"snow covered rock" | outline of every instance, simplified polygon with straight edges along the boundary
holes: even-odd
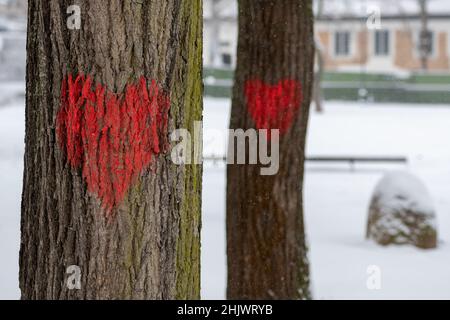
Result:
[[[412,174],[405,172],[389,172],[377,184],[373,193],[369,209],[369,213],[366,237],[372,239],[381,245],[396,244],[411,244],[424,249],[431,248],[435,248],[437,244],[437,237],[435,213],[431,199],[426,188],[420,180]]]

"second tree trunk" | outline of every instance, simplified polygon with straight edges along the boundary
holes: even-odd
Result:
[[[279,171],[274,175],[261,175],[260,165],[228,165],[227,176],[227,216],[228,298],[273,299],[305,299],[310,297],[309,284],[309,272],[303,220],[302,188],[305,140],[313,75],[314,46],[313,41],[313,15],[310,0],[265,1],[240,0],[239,5],[239,33],[236,71],[230,128],[280,129]]]

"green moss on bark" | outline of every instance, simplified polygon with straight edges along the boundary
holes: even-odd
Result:
[[[201,200],[202,168],[201,164],[189,164],[184,167],[184,195],[180,212],[179,231],[179,237],[177,243],[177,278],[176,299],[200,299],[200,237],[201,215]],[[184,111],[183,128],[187,128],[191,134],[191,138],[194,139],[194,122],[202,120],[202,13],[202,4],[201,0],[190,1],[184,0],[180,23],[188,23],[187,34],[182,45],[189,56],[181,57],[187,64],[186,89],[182,108]],[[191,152],[191,159],[195,159],[193,150],[194,144],[203,142],[193,140]]]

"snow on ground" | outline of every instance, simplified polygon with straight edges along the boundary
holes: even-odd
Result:
[[[378,203],[382,204],[388,212],[391,210],[403,210],[407,208],[414,212],[429,215],[434,215],[434,206],[427,189],[420,180],[413,175],[404,171],[392,171],[382,177],[382,179],[377,184],[373,193],[373,198],[376,198]]]
[[[307,144],[307,155],[353,155],[408,156],[409,165],[356,165],[353,171],[347,164],[307,164],[305,176],[305,213],[307,234],[310,250],[313,295],[317,299],[433,299],[450,298],[450,274],[447,269],[450,262],[450,128],[450,108],[443,106],[409,106],[390,104],[379,105],[363,103],[327,102],[325,114],[311,114]],[[438,223],[439,249],[424,251],[410,246],[396,247],[380,247],[364,239],[369,201],[376,184],[386,170],[407,170],[420,177],[429,190],[436,208]],[[202,248],[202,298],[224,298],[226,282],[225,229],[225,172],[223,166],[216,166],[206,163],[204,181]],[[204,126],[205,130],[205,153],[216,153],[225,147],[220,142],[215,145],[208,143],[208,132],[213,128],[225,129],[228,123],[229,101],[221,99],[205,98]],[[368,289],[367,283],[374,275],[373,266],[380,271],[381,289]]]
[[[404,106],[389,104],[378,105],[358,103],[326,102],[326,113],[319,115],[312,112],[308,136],[307,155],[405,155],[410,160],[408,165],[356,165],[353,171],[345,164],[308,164],[305,176],[305,216],[311,263],[313,294],[316,299],[335,299],[450,298],[450,274],[447,269],[450,262],[450,152],[450,109],[443,106]],[[422,179],[431,194],[437,212],[438,228],[440,242],[437,250],[425,251],[408,246],[400,247],[380,247],[364,239],[368,204],[375,185],[385,171],[391,169],[407,169]],[[18,261],[23,145],[24,117],[23,100],[12,99],[6,106],[0,102],[0,215],[0,298],[19,298],[18,279]],[[226,268],[225,243],[225,169],[223,164],[207,162],[204,171],[202,249],[202,298],[225,298]],[[226,130],[229,117],[229,100],[205,98],[204,127],[205,131],[204,154],[222,155],[225,150],[226,136],[216,129]],[[371,291],[366,284],[373,270],[368,267],[376,265],[381,273],[381,289]]]

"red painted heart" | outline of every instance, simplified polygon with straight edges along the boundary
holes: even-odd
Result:
[[[98,84],[94,86],[90,76],[77,75],[75,78],[70,75],[63,80],[61,88],[61,105],[57,115],[56,124],[57,136],[60,146],[65,151],[69,164],[74,168],[82,166],[82,175],[87,184],[88,191],[99,198],[104,208],[109,212],[121,202],[129,188],[145,168],[150,164],[153,157],[161,152],[167,145],[167,126],[170,103],[169,97],[160,89],[154,80],[148,82],[143,76],[137,83],[128,84],[123,93],[115,93],[108,90],[105,86]]]
[[[280,129],[280,136],[288,131],[303,100],[301,83],[295,80],[288,79],[280,80],[276,85],[267,84],[258,79],[254,79],[246,81],[244,90],[246,99],[247,109],[254,121],[257,129],[268,129],[270,134],[270,129]]]

